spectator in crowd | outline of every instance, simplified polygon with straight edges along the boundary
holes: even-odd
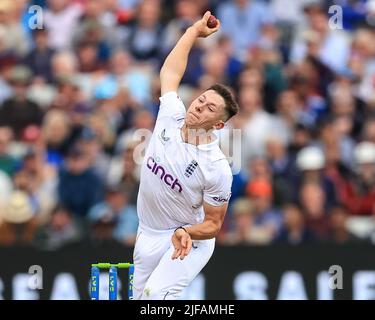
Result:
[[[365,104],[373,104],[374,100],[373,84],[372,82],[373,74],[375,70],[375,62],[374,55],[375,51],[374,38],[374,34],[372,30],[367,28],[360,28],[354,32],[349,61],[348,63],[349,69],[353,74],[359,85],[355,93],[358,98],[365,102]]]
[[[349,180],[352,175],[352,168],[348,167],[344,162],[342,157],[340,156],[340,152],[338,144],[334,144],[330,146],[325,148],[325,174],[330,181],[332,181],[337,197],[338,203],[343,203],[345,200],[345,192],[346,186]]]
[[[0,170],[0,208],[4,207],[6,202],[7,202],[12,192],[13,188],[12,180],[10,178],[7,174]]]
[[[229,66],[229,62],[228,57],[223,51],[218,50],[218,48],[214,48],[208,51],[202,59],[203,74],[201,76],[198,81],[199,88],[206,88],[211,86],[217,83],[224,83],[222,82],[228,83],[229,79],[227,73],[226,73]]]
[[[303,6],[306,1],[294,0],[270,0],[270,8],[274,13],[276,21],[277,19],[277,23],[280,27],[289,28],[296,28],[301,25],[305,24],[305,20],[303,14]],[[289,31],[284,32],[291,32],[291,30],[287,30]]]
[[[282,222],[282,218],[281,214],[278,210],[273,207],[273,197],[272,186],[271,182],[263,178],[257,178],[259,179],[254,179],[249,182],[246,187],[247,194],[252,203],[254,210],[255,215],[254,220],[254,224],[257,226],[269,229],[270,239],[274,238],[279,232],[281,227]]]
[[[368,141],[375,144],[375,117],[373,117],[369,119],[364,123],[363,128],[363,140]]]
[[[278,137],[282,138],[284,143],[287,145],[291,144],[293,133],[298,122],[302,117],[302,103],[299,98],[297,94],[294,90],[289,89],[282,92],[278,97],[276,104],[276,110],[277,112],[274,116],[273,124],[277,129]]]
[[[351,151],[355,144],[353,137],[357,138],[360,132],[359,128],[362,127],[363,119],[361,119],[362,115],[360,112],[355,112],[357,104],[354,98],[352,86],[348,86],[335,83],[330,88],[330,106],[332,115],[327,117],[327,120],[324,127],[320,129],[326,129],[326,140],[331,140],[331,144],[337,144],[340,152],[340,156],[345,164],[349,166],[353,163],[353,159]],[[328,132],[332,131],[331,139]],[[323,141],[325,144],[327,141]]]
[[[0,30],[0,105],[6,100],[12,96],[12,90],[11,86],[9,82],[9,69],[15,65],[17,59],[15,55],[11,52],[10,51],[3,48],[3,38],[2,40],[3,34],[1,33],[6,32]]]
[[[257,225],[255,222],[256,218],[256,214],[254,208],[250,199],[244,198],[239,198],[234,201],[232,208],[233,212],[233,226],[232,230],[228,231],[225,235],[221,240],[225,245],[264,245],[270,243],[272,239],[273,235],[273,229],[268,225]]]
[[[304,214],[298,206],[293,204],[286,204],[283,209],[283,226],[280,232],[273,241],[279,243],[283,243],[287,244],[296,245],[307,243],[314,241],[314,234],[306,227]]]
[[[328,237],[329,231],[329,216],[326,210],[326,195],[321,185],[317,182],[309,181],[305,181],[300,188],[300,197],[299,201],[305,217],[306,225],[316,236],[318,240],[323,241]]]
[[[101,180],[105,180],[108,173],[109,165],[109,161],[110,159],[108,155],[104,152],[97,135],[90,127],[85,127],[82,131],[80,135],[77,140],[77,147],[87,156],[90,163],[90,167],[92,167],[95,172],[100,178]]]
[[[288,152],[294,160],[295,159],[296,159],[298,153],[304,148],[308,146],[312,143],[312,132],[304,125],[300,123],[297,123],[294,127],[293,133],[292,136],[291,141],[288,147]]]
[[[358,138],[361,132],[363,126],[363,122],[366,121],[364,114],[365,112],[362,103],[355,95],[355,79],[351,71],[347,71],[346,73],[337,75],[332,83],[328,87],[328,97],[330,110],[332,119],[341,124],[339,133],[340,133],[342,139],[340,148],[350,148],[354,143],[351,138]],[[352,154],[346,150],[342,150],[344,157]],[[345,158],[345,162],[353,161],[352,157],[348,159]]]
[[[74,87],[80,88],[82,89],[84,85],[80,83],[78,87],[78,81],[80,80],[78,70],[78,58],[73,50],[65,50],[63,51],[56,51],[52,59],[52,73],[53,77],[54,85],[61,88],[63,92],[66,90],[66,85],[68,84]]]
[[[5,49],[8,49],[12,51],[18,56],[22,56],[26,53],[29,48],[29,44],[26,33],[21,24],[21,23],[17,6],[17,2],[10,0],[2,0],[0,4],[0,28],[3,32],[3,38]]]
[[[19,189],[27,192],[33,205],[38,213],[37,218],[37,224],[44,224],[48,220],[52,209],[56,203],[57,171],[55,167],[46,163],[45,154],[42,149],[37,149],[36,145],[28,148],[28,150],[22,160],[21,166],[15,175],[14,180],[14,186]]]
[[[84,219],[89,212],[90,208],[101,201],[103,197],[103,182],[90,166],[90,160],[86,154],[75,146],[69,151],[65,161],[65,165],[59,172],[58,195],[58,203],[65,207],[75,216],[82,219],[83,223],[87,222]]]
[[[367,216],[374,215],[375,211],[375,144],[370,142],[361,142],[355,147],[354,152],[355,163],[356,165],[355,174],[353,178],[349,180],[343,191],[344,193],[344,203],[350,210],[353,215],[362,215]]]
[[[62,76],[54,80],[55,84],[56,92],[48,108],[49,113],[52,109],[57,109],[63,111],[69,115],[75,112],[79,109],[82,111],[91,111],[91,105],[87,102],[83,100],[83,93],[75,78],[74,77],[66,76]],[[71,120],[74,121],[73,117]]]
[[[29,68],[25,66],[18,65],[12,69],[10,79],[12,87],[13,93],[12,97],[5,101],[0,108],[0,125],[8,126],[13,130],[16,140],[20,139],[22,131],[29,125],[33,124],[40,125],[42,121],[43,114],[39,106],[35,103],[29,100],[27,96],[27,90],[32,78],[32,74]]]
[[[160,24],[161,4],[161,0],[144,0],[139,3],[135,17],[135,19],[129,29],[129,34],[125,43],[124,43],[135,59],[142,61],[148,61],[154,63],[158,63],[158,59],[160,59],[161,51],[161,45],[160,40],[162,36],[162,28]]]
[[[75,30],[79,22],[79,19],[82,14],[82,7],[74,1],[70,0],[47,0],[47,8],[44,15],[44,21],[45,25],[49,31],[49,46],[56,50],[64,50],[68,49],[72,47],[72,41]]]
[[[350,211],[344,206],[340,205],[332,208],[329,213],[330,219],[330,226],[331,230],[329,236],[328,241],[337,244],[358,243],[366,241],[358,237],[352,233],[348,229],[348,220],[350,216]]]
[[[239,89],[242,88],[247,88],[247,87],[255,89],[263,93],[264,90],[265,80],[262,68],[260,66],[256,65],[251,65],[249,66],[244,66],[244,68],[241,73],[240,72],[237,82],[238,80],[238,85]],[[265,98],[264,95],[261,97]]]
[[[114,134],[116,134],[131,126],[131,121],[137,108],[136,103],[128,99],[128,91],[124,88],[120,88],[115,79],[108,77],[96,87],[94,92],[95,102],[94,110],[101,114],[103,118],[107,120]]]
[[[324,204],[326,207],[330,207],[338,202],[335,188],[333,183],[326,175],[324,171],[326,165],[326,161],[324,153],[317,147],[313,146],[309,146],[302,149],[297,155],[296,161],[297,169],[301,172],[297,176],[294,182],[295,191],[294,189],[295,200],[298,199],[298,194],[301,190],[301,186],[306,182],[312,182],[318,184],[322,189],[326,197]]]
[[[76,44],[82,42],[86,42],[91,43],[98,48],[98,58],[100,62],[105,62],[110,57],[112,48],[119,47],[120,44],[118,40],[116,29],[116,18],[117,13],[113,12],[113,8],[110,1],[96,0],[88,0],[83,3],[83,14],[80,19],[74,36],[73,42]]]
[[[103,63],[99,59],[99,55],[98,46],[94,43],[84,40],[77,44],[76,52],[78,59],[78,69],[80,73],[85,74],[90,74],[102,70],[104,67]]]
[[[140,142],[133,140],[129,139],[126,143],[126,147],[119,156],[113,158],[112,162],[111,162],[107,178],[108,185],[120,185],[123,190],[127,190],[128,196],[128,200],[130,204],[136,206],[136,204],[139,186],[140,172],[140,166],[142,159],[142,155],[137,153],[136,149]]]
[[[105,199],[104,201],[93,206],[90,211],[88,217],[91,223],[92,233],[93,240],[100,242],[113,240],[117,240],[119,242],[128,246],[134,246],[138,225],[138,219],[136,211],[136,208],[128,203],[128,195],[126,191],[119,186],[108,186],[105,195]]]
[[[296,63],[302,60],[308,52],[312,53],[312,49],[319,60],[327,66],[338,72],[343,70],[346,66],[349,56],[349,41],[345,33],[337,29],[330,29],[330,25],[328,20],[328,16],[323,6],[317,2],[313,2],[306,5],[304,9],[309,24],[308,28],[297,34],[294,41],[291,52],[291,58],[292,62]]]
[[[123,150],[126,146],[127,141],[130,141],[136,137],[137,135],[141,133],[137,130],[142,130],[142,135],[148,133],[152,132],[154,125],[155,120],[151,113],[148,110],[145,109],[141,110],[137,110],[134,116],[132,125],[129,129],[124,131],[120,136],[119,134],[116,150],[119,151]]]
[[[328,109],[328,102],[325,98],[328,83],[331,81],[332,75],[331,71],[314,58],[307,56],[300,64],[296,65],[291,73],[290,80],[290,88],[296,92],[302,105],[302,112],[299,118],[299,123],[300,123],[311,129],[317,126],[320,119],[327,115]]]
[[[226,57],[227,61],[226,76],[227,74],[227,82],[231,87],[236,88],[238,85],[238,79],[244,68],[244,64],[235,57],[233,43],[230,37],[223,34],[218,38],[217,45],[217,50],[224,53]]]
[[[236,57],[243,61],[246,51],[259,40],[262,26],[269,24],[274,22],[274,18],[272,13],[269,9],[267,5],[260,1],[240,0],[235,0],[228,2],[224,2],[218,6],[217,13],[218,11],[218,17],[221,23],[222,32],[232,38],[235,50]]]
[[[67,209],[60,205],[57,205],[51,212],[51,218],[48,224],[39,228],[36,233],[35,237],[36,237],[35,241],[38,246],[46,250],[56,250],[62,247],[66,246],[70,244],[74,245],[82,241],[82,231],[79,225],[76,221],[73,214]]]
[[[71,122],[67,114],[60,110],[49,110],[43,120],[42,130],[43,138],[45,142],[48,162],[58,167],[62,164],[64,157],[68,151],[71,140],[72,131]]]
[[[35,233],[37,226],[34,214],[36,214],[35,207],[34,209],[29,197],[26,192],[18,190],[14,190],[6,203],[0,210],[0,245],[6,246],[19,245],[30,245],[34,239]]]
[[[271,136],[267,139],[266,146],[267,153],[267,157],[269,164],[269,168],[270,176],[273,182],[273,187],[275,196],[273,202],[275,206],[279,207],[286,203],[293,200],[292,194],[293,190],[292,182],[295,176],[294,170],[295,168],[294,164],[294,160],[291,155],[287,153],[286,144],[280,136]]]
[[[29,66],[35,77],[40,77],[41,81],[46,82],[53,82],[52,67],[52,58],[55,52],[54,50],[49,47],[48,42],[48,29],[36,29],[33,33],[33,38],[35,46],[26,56],[23,61],[25,65]]]
[[[110,60],[110,72],[108,76],[110,81],[116,81],[120,91],[125,88],[129,95],[129,99],[128,103],[131,108],[136,109],[140,104],[144,104],[149,102],[151,94],[151,86],[153,74],[153,70],[150,66],[136,63],[133,57],[129,52],[122,50],[116,50],[113,54]]]
[[[264,109],[271,113],[275,113],[275,101],[280,93],[287,88],[287,80],[283,72],[282,63],[282,57],[278,42],[279,36],[279,31],[273,24],[268,24],[261,27],[261,36],[258,42],[248,51],[245,65],[250,68],[254,67],[259,69],[262,72],[264,81],[263,86],[263,95]]]
[[[91,128],[98,138],[101,145],[102,145],[105,152],[112,153],[115,147],[116,139],[116,130],[111,124],[108,118],[106,117],[104,112],[100,110],[96,112],[88,114],[86,125]]]
[[[12,140],[13,136],[12,130],[8,127],[4,126],[0,126],[0,171],[5,172],[8,176],[12,177],[16,169],[17,162],[16,160],[10,153],[9,147]]]
[[[250,87],[241,87],[239,94],[239,100],[240,112],[239,116],[241,119],[243,134],[243,144],[242,148],[244,160],[244,164],[251,156],[258,155],[263,155],[265,152],[265,143],[268,136],[273,129],[273,123],[271,115],[262,108],[262,100],[259,92],[257,89]]]
[[[278,208],[289,198],[288,192],[292,190],[291,189],[284,180],[280,177],[273,173],[270,161],[270,159],[265,156],[257,156],[251,158],[248,163],[249,169],[248,167],[249,177],[248,182],[251,183],[251,181],[267,181],[271,184],[272,190],[272,205]],[[276,148],[272,148],[273,143],[270,138],[269,143],[270,147],[271,145],[271,153],[273,153],[277,147]]]

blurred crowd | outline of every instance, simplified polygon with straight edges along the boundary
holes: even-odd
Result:
[[[240,114],[227,123],[227,129],[241,129],[241,170],[234,175],[231,203],[218,242],[224,245],[285,243],[296,244],[315,242],[329,243],[374,242],[375,222],[375,1],[353,0],[321,1],[313,0],[35,0],[0,0],[0,245],[29,244],[52,250],[65,245],[86,242],[97,244],[116,241],[131,247],[134,243],[138,224],[136,203],[139,181],[139,162],[134,156],[139,145],[145,142],[136,135],[138,129],[152,130],[158,110],[160,89],[159,70],[165,58],[184,31],[208,9],[221,20],[221,30],[210,38],[198,41],[192,50],[179,93],[186,105],[212,84],[223,83],[231,87],[239,102]],[[28,9],[33,5],[41,6],[43,28],[30,28],[30,21],[36,22],[36,12]],[[342,25],[330,8],[339,4],[343,14]]]

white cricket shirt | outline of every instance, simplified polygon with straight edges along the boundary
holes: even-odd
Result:
[[[184,142],[181,135],[181,128],[184,123],[186,111],[183,103],[176,92],[168,92],[160,98],[160,107],[154,131],[147,148],[141,170],[140,184],[137,203],[137,209],[140,226],[158,230],[165,230],[184,225],[192,225],[200,223],[204,220],[203,200],[212,206],[219,206],[229,201],[231,193],[232,173],[228,161],[218,146],[218,138],[208,144],[195,145]]]

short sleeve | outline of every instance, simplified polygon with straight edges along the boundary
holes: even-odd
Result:
[[[203,191],[203,200],[207,203],[213,206],[220,206],[226,203],[228,203],[231,196],[231,189],[233,177],[230,169],[228,165],[228,168],[218,170],[217,174],[209,181],[208,181],[207,185]]]
[[[163,95],[163,96],[159,98],[160,102],[160,106],[158,116],[158,118],[165,117],[185,117],[186,111],[186,109],[181,99],[177,94],[176,92],[168,92]]]

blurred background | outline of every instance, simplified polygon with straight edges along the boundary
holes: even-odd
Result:
[[[138,128],[152,130],[158,112],[160,88],[158,74],[163,61],[184,31],[208,9],[220,19],[223,28],[213,36],[197,42],[192,51],[179,93],[186,105],[207,88],[217,82],[231,86],[237,97],[241,112],[226,125],[228,129],[241,129],[241,170],[234,175],[231,201],[222,231],[217,240],[218,248],[206,270],[193,285],[190,298],[220,298],[224,299],[279,298],[283,283],[303,283],[305,292],[292,290],[289,298],[310,299],[335,297],[375,299],[375,291],[355,284],[355,272],[364,269],[372,273],[361,276],[375,286],[375,261],[373,255],[375,240],[375,0],[355,0],[320,1],[302,0],[37,0],[0,0],[0,259],[9,261],[0,267],[0,296],[6,299],[29,298],[56,298],[79,299],[88,298],[89,263],[104,259],[115,261],[130,260],[137,230],[136,200],[139,182],[139,165],[132,155],[139,142],[134,135]],[[350,263],[346,291],[324,295],[315,282],[317,273],[339,263]],[[43,294],[17,289],[17,272],[26,272],[31,264],[42,264],[46,270],[54,270]],[[62,285],[61,295],[51,293],[53,280],[67,270],[79,284],[75,295]],[[36,21],[35,11],[28,11],[33,4],[42,7],[42,29],[30,28],[30,21]],[[230,270],[221,287],[212,277],[223,277],[215,263],[226,261],[225,269]],[[240,274],[246,270],[259,270],[258,276]],[[264,296],[253,292],[268,292]]]

